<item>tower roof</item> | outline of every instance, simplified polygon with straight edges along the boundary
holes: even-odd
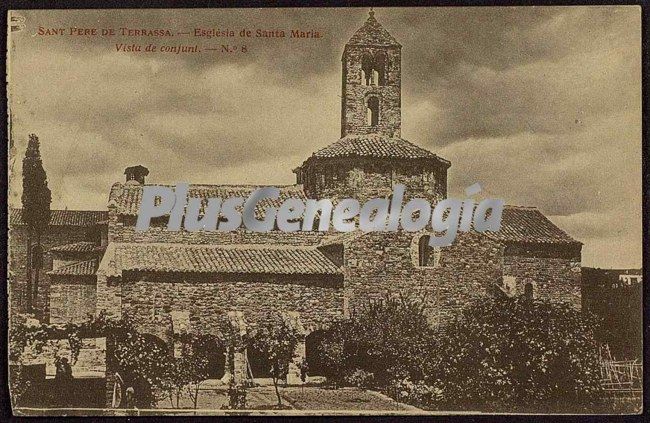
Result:
[[[352,45],[367,46],[391,46],[402,47],[393,36],[375,19],[373,10],[371,9],[368,18],[362,27],[358,29],[346,45],[348,46]]]
[[[450,163],[435,154],[408,141],[400,138],[391,138],[378,134],[362,134],[360,135],[348,135],[336,142],[315,152],[310,158],[322,159],[342,157],[372,158],[377,159],[431,159],[436,160],[444,164],[448,167]]]

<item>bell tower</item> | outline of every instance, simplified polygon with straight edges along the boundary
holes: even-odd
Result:
[[[376,134],[394,138],[400,138],[401,120],[401,46],[375,19],[372,8],[368,18],[364,24],[352,37],[345,46],[342,58],[342,93],[341,116],[341,138],[350,135]]]
[[[345,45],[342,58],[341,139],[315,152],[294,170],[297,184],[302,185],[307,198],[325,199],[355,198],[360,201],[390,196],[396,183],[407,186],[406,198],[427,198],[432,204],[447,197],[447,170],[452,163],[401,137],[401,45],[377,21],[371,8],[368,18]]]

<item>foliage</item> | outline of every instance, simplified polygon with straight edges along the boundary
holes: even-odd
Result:
[[[333,325],[319,346],[324,361],[330,372],[328,380],[361,386],[369,374],[374,375],[374,385],[413,404],[427,408],[499,410],[509,409],[524,404],[531,408],[524,411],[557,410],[560,404],[572,404],[579,408],[569,411],[580,411],[594,406],[601,388],[598,349],[592,333],[593,322],[569,304],[555,301],[524,298],[501,298],[483,297],[466,305],[454,320],[435,328],[429,325],[420,302],[399,298],[369,305],[347,320]]]
[[[115,340],[113,351],[113,356],[109,358],[114,361],[115,367],[124,380],[126,386],[132,386],[136,393],[136,407],[150,407],[163,398],[168,397],[173,385],[173,362],[168,346],[158,338],[145,334],[141,334],[135,331],[128,331],[124,336]]]
[[[320,357],[324,365],[323,372],[328,382],[334,384],[335,388],[339,384],[343,382],[343,377],[347,367],[347,363],[345,351],[345,345],[348,335],[346,329],[349,325],[348,321],[334,323],[332,327],[321,340],[318,349],[320,353]]]
[[[11,404],[13,409],[20,404],[20,401],[30,388],[32,383],[26,375],[25,366],[21,364],[9,365],[9,384]]]
[[[278,406],[282,405],[281,399],[278,388],[278,380],[286,378],[289,370],[289,363],[293,360],[296,348],[300,339],[300,335],[295,327],[278,314],[273,314],[266,317],[257,329],[251,340],[251,346],[265,355],[268,359],[270,367],[270,373],[273,381],[278,402]]]
[[[26,347],[31,346],[37,354],[39,353],[48,338],[47,326],[43,325],[33,325],[29,324],[27,316],[16,314],[11,317],[9,324],[9,361],[15,363],[19,363],[23,353]]]
[[[56,324],[30,323],[25,315],[13,315],[10,324],[10,359],[12,363],[20,363],[25,348],[30,347],[34,353],[38,354],[49,340],[67,339],[70,345],[72,366],[77,360],[84,338],[107,337],[107,343],[113,347],[108,349],[107,364],[118,372],[124,381],[125,387],[133,387],[136,393],[136,406],[142,408],[151,407],[164,398],[172,399],[175,394],[178,407],[180,394],[186,394],[192,401],[196,409],[200,385],[207,377],[208,353],[215,348],[229,348],[231,352],[236,349],[242,349],[246,340],[225,318],[220,327],[220,336],[193,334],[181,334],[174,339],[180,343],[180,355],[176,359],[171,353],[173,347],[155,336],[138,332],[127,315],[121,319],[108,318],[103,311],[96,316],[89,315],[86,321],[79,323]],[[11,381],[24,386],[23,380],[19,376]],[[21,389],[16,387],[15,393]]]
[[[22,218],[25,224],[29,227],[37,230],[45,228],[49,224],[50,216],[51,193],[47,184],[47,176],[42,164],[42,160],[40,154],[40,143],[38,137],[34,134],[30,134],[27,148],[23,162],[23,191],[22,196],[23,214]]]
[[[227,406],[226,405],[222,406],[222,409],[245,409],[246,405],[247,391],[245,386],[240,384],[231,383],[227,391],[229,402]]]
[[[373,387],[374,383],[374,374],[360,369],[357,369],[345,378],[346,382],[351,385],[359,388],[368,389]]]
[[[380,386],[387,386],[392,379],[408,377],[421,380],[428,352],[431,348],[431,330],[424,312],[425,301],[401,297],[388,297],[383,301],[368,304],[348,320],[334,324],[321,344],[319,348],[330,372],[324,376],[336,383],[347,382],[341,377],[358,369],[374,375],[375,383]]]
[[[50,219],[51,192],[48,186],[46,173],[43,167],[40,152],[40,143],[38,137],[34,134],[30,134],[28,144],[23,162],[22,218],[29,231],[28,241],[28,278],[30,282],[28,286],[28,307],[32,307],[37,298],[39,269],[41,265],[40,260],[40,253],[34,254],[35,248],[41,251],[40,240],[41,236],[48,226]],[[32,267],[34,271],[34,286],[31,288],[31,277]],[[35,236],[36,246],[32,249],[33,240],[31,236]],[[39,262],[31,263],[35,257]]]
[[[176,407],[179,407],[179,399],[183,390],[192,401],[195,409],[197,409],[200,386],[203,381],[208,378],[209,372],[208,366],[209,362],[208,355],[210,348],[216,348],[218,344],[217,338],[212,336],[192,334],[185,334],[179,339],[180,345],[180,356],[174,359],[172,363],[172,368],[170,373],[171,379],[170,399],[173,405],[172,393],[175,393],[176,399]]]
[[[431,405],[440,403],[443,399],[443,391],[439,388],[428,385],[423,380],[413,381],[409,378],[404,378],[404,379],[392,381],[388,388],[388,393],[393,396],[396,400],[422,407],[431,407]]]
[[[442,389],[445,399],[442,405],[446,407],[476,407],[484,409],[508,409],[525,404],[538,410],[542,407],[556,407],[562,404],[581,406],[592,406],[600,389],[598,349],[594,340],[590,322],[569,304],[520,298],[484,298],[466,305],[459,316],[436,332],[436,348],[431,355],[430,367],[426,373],[425,382]]]

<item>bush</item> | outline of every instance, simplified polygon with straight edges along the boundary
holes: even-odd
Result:
[[[278,380],[286,378],[289,370],[289,363],[293,361],[300,336],[296,328],[282,316],[278,314],[271,314],[265,318],[255,332],[250,342],[250,346],[266,355],[269,361],[270,368],[270,372],[273,382],[278,403],[278,407],[282,405],[282,401],[278,388]]]
[[[228,405],[222,406],[222,409],[245,409],[246,407],[247,389],[242,385],[238,385],[232,382],[229,386],[227,393],[229,401]]]
[[[329,372],[325,376],[333,383],[350,383],[341,376],[351,374],[358,370],[373,374],[375,384],[379,386],[387,386],[391,380],[406,377],[422,380],[424,364],[432,344],[431,330],[424,312],[424,302],[401,298],[387,298],[383,301],[370,304],[353,315],[349,320],[337,323],[327,333],[319,347]]]
[[[546,301],[536,301],[522,298],[483,298],[467,305],[456,319],[436,332],[436,349],[432,352],[425,378],[425,383],[442,388],[446,407],[515,411],[515,407],[529,407],[521,411],[551,411],[567,405],[574,407],[569,411],[582,411],[594,405],[601,389],[598,351],[589,322],[569,304]]]
[[[360,369],[357,369],[351,374],[345,378],[346,382],[351,385],[359,388],[366,389],[372,388],[374,385],[374,374]]]
[[[394,380],[388,388],[388,394],[398,401],[407,403],[426,408],[430,408],[434,405],[443,402],[443,391],[439,388],[425,384],[422,380],[414,382],[408,378],[400,380]]]

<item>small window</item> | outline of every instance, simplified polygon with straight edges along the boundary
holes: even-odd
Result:
[[[430,235],[424,235],[419,238],[418,245],[418,266],[423,267],[438,267],[439,265],[441,253],[440,247],[432,247],[429,245]]]
[[[531,301],[534,297],[534,284],[531,282],[526,282],[524,286],[524,297],[527,299],[531,299]]]
[[[361,84],[364,86],[384,86],[386,83],[386,56],[380,52],[374,57],[370,54],[365,54],[362,59],[361,68]]]
[[[372,126],[377,126],[379,121],[379,101],[377,97],[370,97],[367,101],[367,125]]]

